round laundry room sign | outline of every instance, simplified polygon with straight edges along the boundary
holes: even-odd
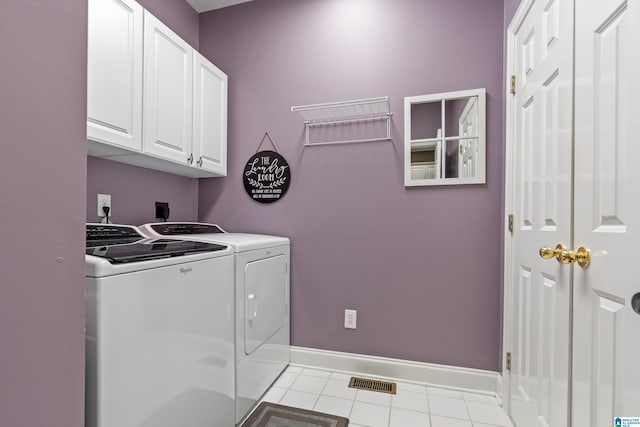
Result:
[[[260,151],[255,154],[249,159],[245,165],[243,173],[243,180],[245,189],[248,195],[254,200],[261,203],[272,203],[278,200],[285,195],[289,188],[291,177],[291,172],[287,161],[278,152],[272,151]]]

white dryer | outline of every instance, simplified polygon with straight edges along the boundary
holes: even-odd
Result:
[[[85,426],[90,427],[192,427],[231,426],[235,425],[234,384],[234,319],[231,314],[234,303],[234,259],[232,250],[228,246],[191,241],[146,238],[133,226],[97,224],[87,224],[86,275],[86,389]]]
[[[236,337],[236,423],[241,422],[290,362],[290,313],[289,309],[290,293],[290,242],[287,238],[275,236],[241,233],[228,233],[215,224],[180,222],[149,223],[139,227],[148,236],[162,236],[229,245],[235,253]]]

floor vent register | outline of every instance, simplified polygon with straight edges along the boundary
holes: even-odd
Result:
[[[373,391],[378,392],[392,394],[396,395],[396,383],[378,380],[369,379],[356,377],[351,377],[349,384],[350,388]]]

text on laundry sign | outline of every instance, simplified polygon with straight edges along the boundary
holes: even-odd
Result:
[[[272,159],[268,156],[253,159],[249,164],[249,170],[245,172],[245,176],[256,176],[258,181],[258,182],[265,181],[273,181],[282,178],[288,166],[282,166],[278,164],[278,158]]]

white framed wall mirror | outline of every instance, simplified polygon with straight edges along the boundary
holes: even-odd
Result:
[[[482,88],[462,91],[405,97],[404,106],[404,178],[405,186],[421,186],[467,184],[485,184],[486,146],[486,90]]]

